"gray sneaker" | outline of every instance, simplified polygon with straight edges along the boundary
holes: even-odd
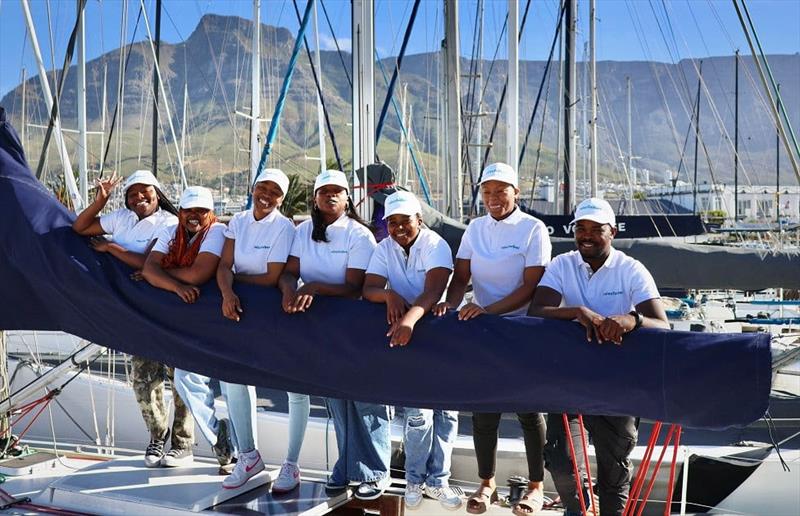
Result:
[[[160,463],[162,467],[185,467],[193,464],[193,453],[191,449],[179,449],[173,448],[163,456]]]
[[[231,435],[229,429],[229,423],[228,419],[221,419],[218,421],[217,442],[211,447],[220,465],[224,467],[232,463],[233,459],[233,446],[231,440]]]

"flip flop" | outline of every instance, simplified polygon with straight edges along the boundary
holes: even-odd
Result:
[[[466,511],[471,514],[481,514],[487,511],[488,506],[492,504],[498,500],[497,489],[486,486],[481,486],[467,499]]]
[[[512,513],[516,516],[527,516],[536,514],[542,510],[544,501],[544,497],[543,488],[537,489],[528,489],[523,495],[519,502],[512,508]]]

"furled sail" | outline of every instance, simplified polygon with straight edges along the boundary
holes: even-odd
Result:
[[[384,307],[370,302],[318,297],[307,313],[288,315],[281,310],[279,293],[274,289],[236,285],[245,311],[239,324],[221,317],[221,297],[213,281],[203,286],[197,304],[184,304],[176,295],[130,279],[130,269],[106,254],[95,253],[70,227],[73,217],[30,173],[17,137],[0,108],[0,282],[3,300],[0,328],[62,330],[118,350],[146,357],[225,380],[326,396],[400,405],[484,411],[566,411],[590,414],[628,414],[695,427],[718,428],[747,424],[761,417],[767,408],[771,374],[768,335],[713,335],[641,329],[629,335],[622,346],[586,342],[585,331],[575,323],[543,320],[537,318],[484,316],[462,323],[452,314],[441,319],[427,317],[419,323],[409,347],[388,348]]]

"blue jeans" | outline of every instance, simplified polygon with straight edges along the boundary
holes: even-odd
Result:
[[[175,388],[191,412],[201,432],[205,438],[213,447],[217,442],[217,436],[219,429],[219,423],[215,413],[213,393],[209,385],[211,379],[203,375],[175,368],[174,378]],[[232,417],[235,410],[239,420],[238,430],[242,432],[244,437],[252,442],[255,434],[255,387],[250,387],[220,382],[220,387],[223,395],[227,400],[231,414],[230,424],[231,440],[236,450],[247,448],[238,447],[239,437],[236,423]],[[249,407],[252,402],[252,409],[249,424],[244,423],[248,420],[240,416],[245,406]],[[252,398],[244,398],[240,395],[242,390],[252,394]],[[254,444],[249,449],[256,448]],[[233,399],[233,408],[230,400]],[[233,398],[229,396],[234,393]]]
[[[415,484],[426,484],[432,487],[447,487],[450,474],[451,454],[457,436],[458,420],[458,412],[452,411],[410,408],[404,408],[405,418],[404,443],[406,478],[407,482]]]
[[[369,482],[378,481],[388,477],[389,473],[391,451],[390,410],[388,406],[375,404],[328,398],[327,403],[333,418],[339,456],[332,473],[329,482],[334,485],[345,485],[349,482]]]
[[[303,442],[310,412],[310,397],[307,395],[288,392],[289,434],[288,450],[286,460],[292,463],[297,463]]]
[[[249,452],[257,448],[256,404],[257,398],[254,386],[249,386],[220,382],[228,404],[229,419],[232,427],[232,439],[236,449],[242,452]]]

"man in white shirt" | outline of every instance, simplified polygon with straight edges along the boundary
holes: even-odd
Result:
[[[549,265],[537,289],[528,314],[540,317],[576,321],[586,328],[586,340],[596,345],[622,345],[624,336],[640,327],[670,329],[653,277],[641,263],[612,247],[612,242],[617,233],[615,215],[610,205],[605,200],[593,198],[584,201],[577,207],[573,223],[577,250],[557,256]],[[582,419],[594,441],[597,463],[597,486],[600,502],[600,513],[604,516],[622,514],[627,500],[631,479],[630,454],[638,439],[635,417],[588,415]],[[551,414],[548,419],[547,444],[545,451],[546,465],[552,476],[568,516],[581,513],[571,459],[567,451],[562,415]],[[575,442],[579,442],[581,432],[575,416],[570,418],[570,432]],[[576,446],[577,463],[584,465],[582,447]]]

